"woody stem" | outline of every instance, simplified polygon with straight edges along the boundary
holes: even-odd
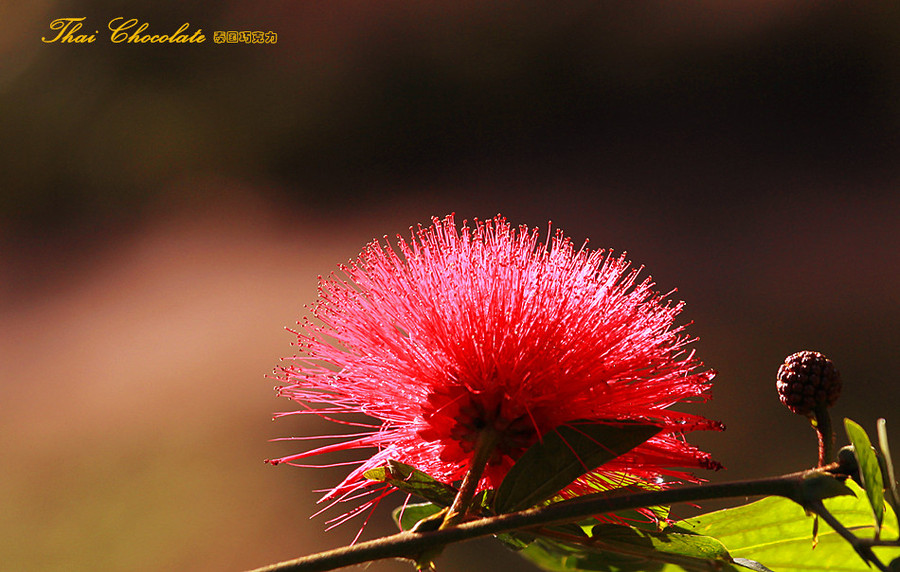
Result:
[[[464,519],[469,510],[471,503],[488,462],[494,454],[499,434],[494,428],[489,426],[479,432],[475,444],[472,458],[459,490],[440,528],[445,528],[456,524]]]
[[[704,500],[763,495],[775,495],[789,498],[802,506],[818,508],[817,501],[833,494],[827,485],[834,478],[825,470],[831,467],[758,480],[679,487],[655,491],[612,496],[596,495],[510,513],[460,523],[429,532],[403,532],[390,536],[258,568],[252,572],[309,572],[324,571],[385,558],[412,558],[427,551],[472,538],[511,531],[571,522],[591,516],[633,508]]]

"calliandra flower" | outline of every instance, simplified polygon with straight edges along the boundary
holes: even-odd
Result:
[[[374,240],[356,260],[340,268],[344,275],[320,279],[318,303],[296,333],[303,355],[281,370],[279,394],[305,406],[294,413],[310,413],[340,422],[339,415],[365,414],[378,421],[364,432],[337,438],[338,442],[268,462],[296,464],[303,459],[337,451],[368,448],[374,451],[321,499],[335,501],[357,499],[374,485],[362,473],[392,460],[408,464],[447,484],[461,479],[467,470],[479,429],[491,425],[500,435],[478,489],[496,488],[517,458],[546,432],[570,422],[589,420],[608,424],[638,420],[659,425],[663,432],[574,482],[562,493],[565,497],[638,482],[699,481],[690,473],[673,467],[718,469],[721,465],[683,440],[682,433],[699,429],[723,429],[719,423],[668,408],[681,401],[705,400],[715,371],[694,371],[703,366],[686,347],[692,341],[674,321],[683,307],[654,292],[649,278],[638,281],[638,273],[624,257],[574,246],[558,229],[547,246],[539,241],[539,231],[520,226],[516,231],[502,216],[458,228],[452,215],[418,228],[409,241],[399,237],[395,248]],[[342,521],[392,491],[380,482],[374,498],[338,519]]]

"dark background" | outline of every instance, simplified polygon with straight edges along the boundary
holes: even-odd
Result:
[[[267,442],[273,437],[331,431],[310,419],[268,420],[292,404],[275,399],[265,375],[293,350],[285,330],[315,298],[316,276],[355,256],[367,241],[455,211],[458,219],[504,214],[513,224],[560,227],[576,241],[627,252],[665,292],[677,287],[700,357],[719,372],[712,402],[692,409],[728,424],[727,432],[689,437],[728,467],[710,480],[760,477],[815,464],[815,434],[776,401],[773,376],[784,356],[800,349],[819,349],[834,359],[846,382],[834,418],[852,417],[873,434],[877,417],[887,417],[895,444],[900,442],[897,387],[900,245],[900,7],[895,3],[717,2],[213,2],[163,6],[148,2],[46,2],[0,8],[0,499],[0,570],[241,570],[348,542],[358,523],[326,533],[312,490],[331,486],[341,472],[265,466],[261,460],[297,450],[297,444]],[[112,45],[105,23],[119,16],[150,23],[149,33],[171,33],[185,22],[208,35],[203,45]],[[516,557],[487,541],[452,547],[443,560],[445,570],[517,569]],[[87,16],[83,33],[99,32],[94,44],[45,44],[52,19]],[[277,45],[213,44],[213,30],[275,31]],[[399,496],[374,515],[365,537],[391,531],[386,512]],[[378,563],[371,570],[409,570],[399,563]]]

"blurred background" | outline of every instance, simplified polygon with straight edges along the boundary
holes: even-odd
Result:
[[[815,433],[776,401],[773,377],[784,356],[805,348],[830,355],[843,374],[845,389],[832,414],[857,420],[873,435],[877,417],[887,417],[895,448],[899,446],[900,311],[900,5],[823,2],[496,2],[370,1],[170,3],[42,0],[0,7],[0,570],[241,570],[344,544],[354,537],[359,521],[326,533],[313,490],[333,485],[342,472],[267,466],[261,461],[298,450],[297,444],[268,442],[271,438],[332,430],[309,418],[270,419],[293,405],[274,396],[267,374],[292,352],[290,327],[315,298],[316,277],[357,255],[367,241],[455,211],[458,220],[503,214],[514,224],[560,227],[577,242],[626,252],[664,292],[677,288],[701,358],[719,372],[712,402],[691,409],[727,423],[727,432],[689,437],[728,467],[711,481],[765,476],[815,465]],[[147,33],[170,34],[185,22],[208,37],[202,45],[111,44],[106,23],[117,16],[149,23]],[[448,549],[442,570],[520,570],[517,557],[486,540]],[[55,18],[84,16],[90,44],[43,43]],[[277,44],[214,44],[215,30],[275,31]],[[373,515],[364,538],[393,531],[387,514],[399,495]],[[382,561],[369,570],[409,570],[406,564]]]

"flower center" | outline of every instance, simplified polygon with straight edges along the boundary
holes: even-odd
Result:
[[[470,398],[468,403],[461,406],[455,416],[455,421],[450,430],[449,436],[459,444],[463,451],[468,452],[472,451],[481,432],[490,428],[496,432],[497,436],[494,453],[489,459],[488,464],[499,464],[504,456],[516,459],[539,438],[535,424],[527,414],[510,419],[501,415],[501,406],[486,407],[481,400]]]

